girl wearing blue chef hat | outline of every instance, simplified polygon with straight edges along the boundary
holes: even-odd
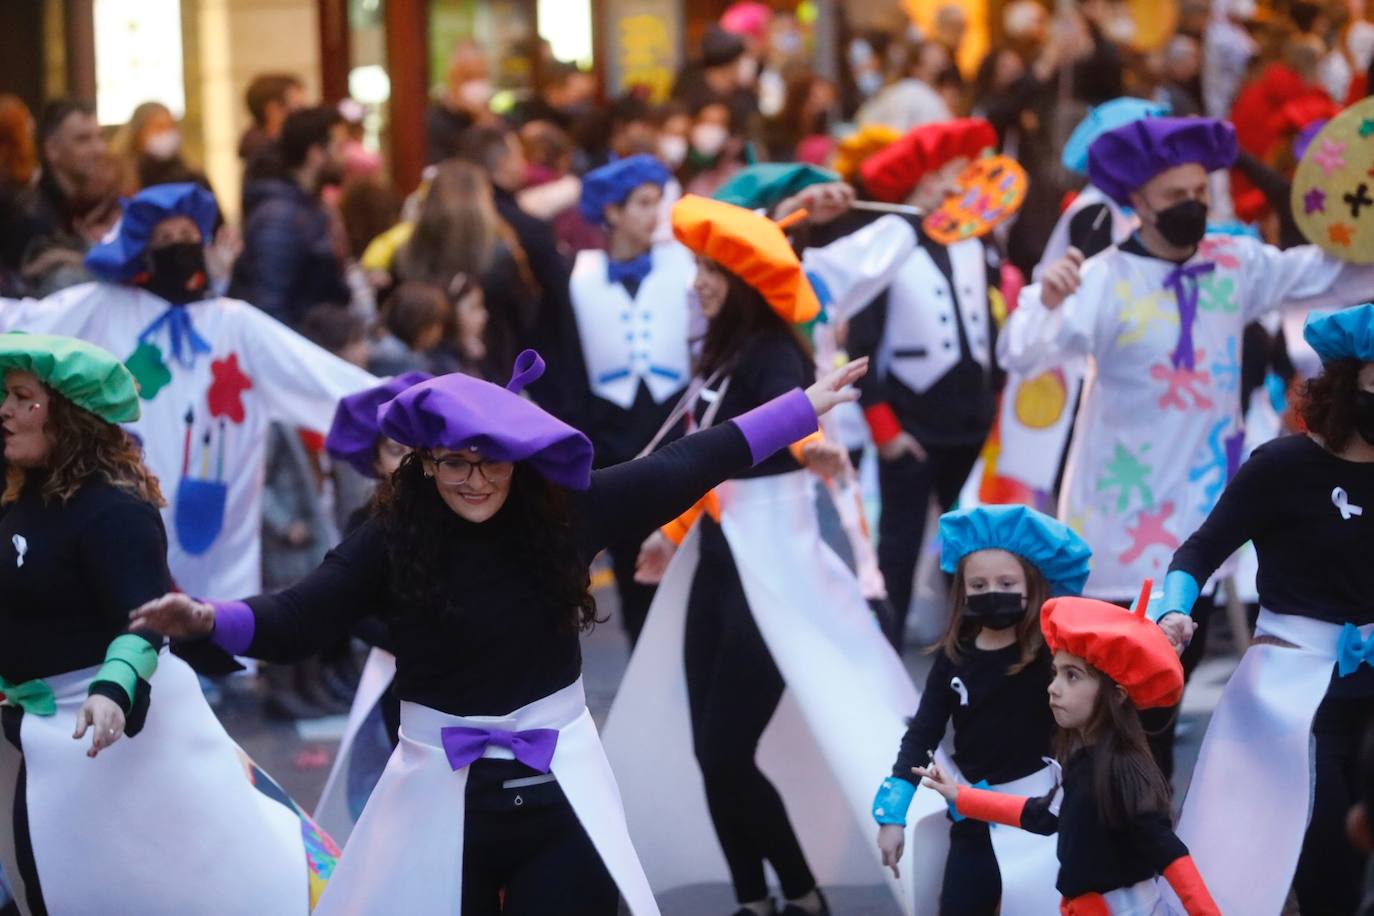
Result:
[[[1037,797],[1054,790],[1056,774],[1046,763],[1056,723],[1044,695],[1054,675],[1039,623],[1040,608],[1049,597],[1079,594],[1087,578],[1091,550],[1076,533],[1058,521],[1023,505],[994,505],[945,513],[939,524],[942,570],[954,575],[950,621],[944,639],[931,650],[937,653],[917,710],[903,738],[891,776],[884,780],[872,806],[884,863],[900,878],[898,866],[907,840],[907,816],[918,782],[912,766],[928,766],[952,719],[955,763],[965,782]],[[1004,914],[1054,912],[1057,905],[1055,843],[1012,831],[991,832],[986,823],[940,812],[938,820],[920,817],[912,829],[926,835],[917,848],[927,848],[948,819],[949,849],[939,894],[941,913]]]
[[[1257,584],[1261,607],[1254,640],[1226,688],[1210,722],[1179,823],[1179,835],[1190,848],[1223,913],[1279,913],[1292,884],[1302,913],[1355,913],[1360,897],[1361,860],[1345,835],[1345,815],[1356,798],[1355,761],[1362,734],[1374,717],[1374,448],[1374,305],[1366,304],[1308,320],[1303,336],[1323,360],[1323,372],[1308,382],[1297,407],[1307,432],[1275,439],[1256,449],[1225,489],[1206,521],[1174,554],[1166,580],[1159,622],[1180,650],[1192,635],[1191,611],[1201,588],[1228,556],[1251,540],[1258,556]]]

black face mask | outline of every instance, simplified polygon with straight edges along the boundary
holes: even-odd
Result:
[[[967,619],[981,626],[996,630],[1003,630],[1015,626],[1024,617],[1025,611],[1023,604],[1025,596],[1012,592],[985,592],[967,597],[964,615]]]
[[[1207,223],[1207,206],[1199,200],[1187,200],[1156,212],[1155,224],[1161,235],[1172,245],[1179,248],[1193,248],[1200,242],[1206,233]]]
[[[143,285],[146,289],[173,304],[180,305],[202,298],[206,287],[206,268],[203,246],[199,243],[184,242],[167,245],[149,252],[150,277]]]
[[[1352,416],[1353,423],[1358,434],[1369,445],[1374,446],[1374,392],[1359,390],[1355,395]]]

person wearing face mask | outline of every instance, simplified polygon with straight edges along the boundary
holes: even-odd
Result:
[[[877,553],[897,620],[890,637],[898,648],[903,642],[928,508],[932,494],[943,511],[952,507],[978,456],[994,418],[998,380],[993,355],[995,329],[990,303],[998,279],[991,250],[975,237],[946,247],[927,236],[918,217],[902,216],[917,234],[919,246],[880,298],[851,318],[847,343],[851,356],[873,356],[880,370],[860,386],[866,418],[879,455],[879,484],[882,500]],[[928,212],[957,190],[957,177],[970,160],[997,143],[992,126],[980,119],[963,119],[919,127],[866,159],[858,171],[867,193],[884,202],[909,204]]]
[[[126,202],[118,229],[86,255],[86,268],[100,280],[68,289],[42,300],[0,300],[0,329],[72,335],[120,354],[138,383],[143,415],[128,426],[143,441],[145,462],[160,481],[169,501],[163,515],[169,535],[168,562],[177,585],[196,595],[257,590],[261,581],[261,516],[263,476],[269,427],[273,421],[309,429],[326,429],[338,398],[376,383],[374,376],[320,348],[245,302],[207,295],[204,258],[208,234],[218,215],[212,195],[195,184],[170,184],[147,189]]]
[[[1084,391],[1061,492],[1059,517],[1081,533],[1095,553],[1085,594],[1106,600],[1128,602],[1143,579],[1159,573],[1175,549],[1202,524],[1239,464],[1244,439],[1240,423],[1240,353],[1244,325],[1279,306],[1342,306],[1374,294],[1374,267],[1345,264],[1308,245],[1281,251],[1248,237],[1207,233],[1208,172],[1231,165],[1238,149],[1231,125],[1210,119],[1147,118],[1106,132],[1089,147],[1089,180],[1119,204],[1133,207],[1142,224],[1129,239],[1086,262],[1076,249],[1043,271],[1038,282],[1025,288],[999,339],[998,358],[1006,370],[1035,375],[1080,357],[1091,357],[1096,369]],[[1147,712],[1154,750],[1166,775],[1172,768],[1172,712]],[[1204,638],[1197,638],[1184,657],[1185,671],[1201,656]],[[1212,600],[1207,596],[1198,603],[1198,622],[1204,626]]]
[[[932,762],[949,725],[953,724],[953,766],[940,765],[961,775],[962,781],[1016,794],[1041,796],[1054,789],[1054,773],[1043,760],[1050,755],[1055,723],[1044,697],[1054,672],[1039,626],[1040,607],[1051,597],[1078,595],[1087,577],[1091,550],[1070,528],[1026,506],[996,505],[950,512],[940,518],[941,568],[954,576],[951,614],[914,717],[910,720],[890,776],[883,781],[872,806],[884,863],[900,881],[899,863],[908,840],[908,813],[919,783],[911,768]],[[990,831],[984,822],[951,816],[938,803],[914,819],[910,845],[924,856],[932,846],[949,842],[941,880],[907,865],[910,900],[938,905],[941,913],[965,916],[1053,913],[1059,897],[1050,879],[1056,854],[1054,841]]]
[[[111,150],[122,163],[121,193],[131,195],[150,185],[191,181],[204,184],[205,178],[186,163],[181,154],[181,131],[170,110],[162,103],[150,101],[135,107],[128,123],[117,133],[111,144]]]
[[[1374,591],[1374,356],[1374,305],[1367,304],[1307,320],[1303,336],[1323,360],[1321,374],[1307,382],[1296,407],[1307,432],[1276,439],[1257,448],[1226,488],[1205,521],[1174,554],[1158,606],[1160,626],[1180,648],[1193,632],[1191,613],[1202,585],[1241,544],[1252,540],[1258,556],[1260,612],[1255,639],[1223,693],[1205,735],[1178,826],[1224,913],[1279,912],[1292,884],[1302,913],[1354,913],[1360,900],[1361,858],[1344,834],[1345,814],[1358,796],[1354,764],[1362,735],[1374,716],[1374,608],[1369,600]],[[1246,841],[1262,834],[1264,844]]]

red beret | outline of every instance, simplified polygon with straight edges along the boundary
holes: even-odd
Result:
[[[1137,709],[1174,706],[1181,699],[1184,688],[1184,674],[1178,655],[1160,627],[1143,615],[1150,595],[1148,582],[1135,611],[1128,611],[1112,603],[1093,599],[1069,597],[1051,599],[1044,604],[1041,613],[1041,627],[1047,645],[1053,653],[1062,650],[1081,658],[1121,686]]]
[[[859,169],[866,190],[877,200],[895,203],[904,200],[916,186],[922,177],[958,158],[976,158],[983,150],[997,146],[997,137],[994,129],[986,120],[975,118],[965,118],[918,126],[899,139],[867,158]]]

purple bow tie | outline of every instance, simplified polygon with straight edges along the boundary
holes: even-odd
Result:
[[[455,771],[468,766],[481,757],[489,746],[494,745],[510,750],[518,761],[544,774],[549,773],[559,734],[558,729],[536,729],[518,732],[457,726],[441,728],[441,741],[451,766]]]
[[[1179,311],[1179,338],[1171,359],[1174,368],[1195,369],[1195,355],[1192,332],[1198,309],[1200,292],[1197,278],[1215,270],[1216,265],[1211,262],[1200,262],[1189,266],[1180,265],[1174,268],[1166,278],[1163,284],[1175,293]]]

